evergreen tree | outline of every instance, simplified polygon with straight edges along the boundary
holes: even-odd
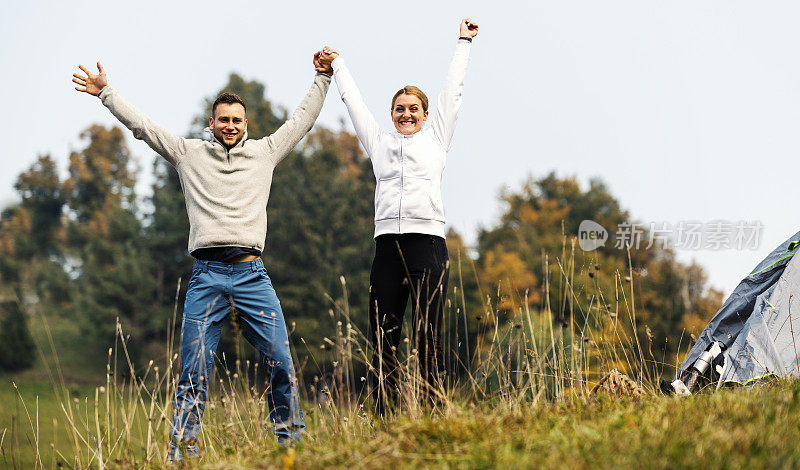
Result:
[[[21,199],[21,206],[31,213],[31,242],[35,249],[35,253],[45,255],[57,255],[60,251],[60,244],[61,240],[58,233],[62,223],[61,218],[65,201],[61,193],[62,185],[58,175],[54,160],[48,155],[38,156],[37,161],[27,170],[19,175],[14,186]]]
[[[188,276],[191,271],[192,259],[187,250],[189,230],[188,216],[186,212],[184,197],[177,172],[162,157],[157,157],[153,165],[153,171],[155,178],[150,199],[152,210],[146,230],[147,249],[152,255],[155,270],[154,275],[156,290],[154,304],[162,316],[171,314],[175,297],[178,279],[181,279],[184,288],[188,282]],[[178,300],[182,303],[182,297]]]
[[[63,268],[63,247],[64,231],[62,214],[64,201],[61,191],[61,183],[56,170],[54,161],[49,155],[39,156],[34,164],[18,176],[14,186],[20,196],[20,204],[6,210],[0,218],[0,276],[3,280],[4,292],[23,292],[25,299],[33,299],[39,304],[62,306],[67,300],[69,278]]]
[[[5,372],[19,371],[28,368],[34,363],[36,355],[35,345],[28,329],[24,312],[17,301],[6,300],[0,303],[0,371]]]
[[[148,251],[143,228],[137,213],[134,189],[136,176],[131,167],[131,158],[121,130],[115,126],[109,129],[95,124],[80,135],[89,141],[82,151],[70,155],[69,176],[63,186],[72,219],[67,226],[67,243],[70,256],[79,261],[71,292],[72,308],[75,318],[82,321],[92,343],[104,349],[114,341],[117,318],[125,332],[140,344],[161,337],[166,319],[152,314],[151,307],[155,289],[152,273],[152,256]],[[141,351],[141,348],[132,347],[130,351]]]
[[[366,333],[369,273],[373,251],[373,209],[374,179],[369,161],[361,155],[356,137],[343,132],[336,133],[319,127],[311,133],[301,155],[289,156],[275,171],[269,206],[269,229],[264,255],[265,264],[273,278],[288,320],[296,323],[295,335],[316,346],[321,344],[323,335],[333,335],[335,323],[327,313],[333,306],[327,296],[340,303],[336,311],[344,310],[346,301],[352,321]],[[344,299],[340,276],[345,277],[348,297]]]

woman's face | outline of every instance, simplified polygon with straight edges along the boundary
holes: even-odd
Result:
[[[398,132],[404,135],[410,135],[418,132],[421,128],[423,123],[427,118],[428,112],[423,110],[422,104],[420,100],[417,96],[409,94],[401,94],[396,98],[391,114],[392,120]]]

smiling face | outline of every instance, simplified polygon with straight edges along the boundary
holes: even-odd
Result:
[[[243,105],[239,103],[218,103],[214,111],[214,115],[210,118],[209,125],[212,130],[215,137],[219,141],[229,149],[233,147],[243,138],[247,125],[247,120],[245,116],[245,109]]]
[[[395,98],[391,113],[392,120],[398,132],[403,135],[412,135],[420,130],[423,122],[427,119],[428,113],[420,99],[416,95],[404,93],[399,95]]]

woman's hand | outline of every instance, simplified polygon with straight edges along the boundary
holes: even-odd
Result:
[[[338,56],[339,58],[339,53],[335,51],[327,46],[325,46],[322,50],[322,54],[321,59],[328,62],[329,63],[336,59]]]
[[[478,24],[471,21],[467,18],[462,20],[460,27],[460,37],[475,38],[473,37],[477,36],[479,27]]]
[[[332,75],[333,71],[331,64],[334,59],[338,57],[338,53],[337,53],[328,47],[326,46],[321,50],[314,54],[314,63],[315,69],[316,71]]]

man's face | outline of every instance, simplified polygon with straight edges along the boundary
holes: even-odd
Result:
[[[409,135],[416,133],[421,129],[423,122],[428,118],[428,113],[423,110],[422,102],[417,96],[409,94],[401,94],[396,98],[391,115],[395,127],[400,134]]]
[[[235,146],[243,137],[247,127],[247,120],[245,116],[245,108],[239,103],[219,103],[214,111],[214,115],[210,118],[209,125],[212,130],[215,137],[219,141],[229,149]]]

